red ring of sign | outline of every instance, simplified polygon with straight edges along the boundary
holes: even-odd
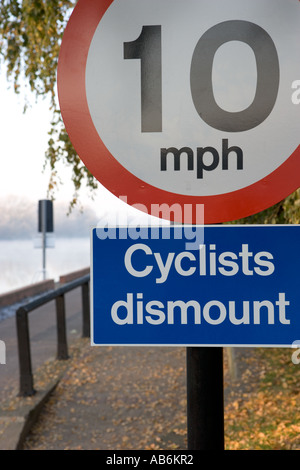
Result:
[[[59,60],[58,71],[58,90],[61,111],[67,132],[74,147],[83,162],[96,179],[102,183],[108,190],[117,196],[126,196],[128,204],[143,204],[151,215],[151,205],[156,204],[160,205],[164,203],[169,205],[180,204],[183,210],[185,204],[204,204],[204,224],[219,223],[243,218],[261,211],[275,204],[285,198],[299,187],[300,157],[300,145],[286,161],[274,171],[266,177],[253,184],[239,190],[219,195],[207,196],[192,196],[175,194],[152,186],[141,180],[124,168],[108,150],[97,133],[89,111],[86,95],[85,80],[86,64],[90,45],[97,27],[113,0],[79,0],[67,26],[62,43]],[[196,220],[183,220],[186,223],[196,223]],[[182,223],[182,220],[176,220],[176,210],[173,221]]]

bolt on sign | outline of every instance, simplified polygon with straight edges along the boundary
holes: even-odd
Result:
[[[66,29],[59,58],[58,83],[60,106],[67,131],[80,158],[95,177],[116,196],[126,196],[129,204],[142,204],[146,207],[156,203],[205,205],[205,223],[218,223],[237,219],[259,212],[283,199],[299,187],[300,154],[299,145],[300,125],[299,108],[292,100],[292,84],[299,78],[300,4],[297,0],[165,0],[79,0]]]

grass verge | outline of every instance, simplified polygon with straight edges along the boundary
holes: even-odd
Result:
[[[300,364],[294,364],[292,360],[292,354],[295,362],[299,362],[300,354],[296,349],[282,348],[259,348],[254,350],[248,363],[249,370],[255,366],[259,371],[257,378],[252,385],[251,392],[243,393],[237,383],[238,393],[234,392],[232,398],[225,409],[225,426],[226,450],[300,450]],[[247,368],[241,380],[247,380]]]

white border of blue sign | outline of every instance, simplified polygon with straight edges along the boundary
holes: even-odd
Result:
[[[258,290],[267,288],[265,298],[259,298],[259,303],[265,302],[264,307],[272,304],[274,308],[267,309],[267,314],[262,314],[259,318],[260,312],[256,307],[256,319],[257,323],[254,327],[262,338],[268,336],[268,330],[272,331],[272,337],[279,339],[271,342],[264,340],[254,341],[252,332],[249,337],[253,340],[240,342],[236,341],[194,341],[193,331],[191,327],[188,334],[183,341],[166,341],[166,334],[162,336],[163,340],[158,339],[145,341],[142,335],[136,333],[147,329],[149,325],[145,322],[136,329],[136,325],[127,325],[123,331],[133,329],[128,338],[122,335],[114,338],[114,328],[122,329],[124,325],[120,326],[112,323],[112,333],[107,326],[103,325],[102,341],[98,341],[95,335],[99,329],[99,318],[95,321],[95,312],[99,298],[94,302],[95,286],[95,273],[99,260],[95,260],[93,233],[102,229],[102,241],[106,252],[117,259],[119,250],[115,250],[117,242],[121,248],[120,241],[109,236],[109,229],[113,235],[118,231],[135,230],[131,227],[98,227],[91,230],[91,283],[90,287],[91,303],[91,344],[95,346],[186,347],[293,347],[293,343],[300,339],[300,277],[299,273],[300,259],[300,225],[230,225],[186,226],[173,225],[164,227],[155,227],[156,230],[187,230],[204,229],[204,238],[200,244],[205,245],[207,240],[205,264],[206,276],[201,273],[201,279],[216,279],[216,288],[220,290],[219,305],[219,318],[214,318],[206,308],[206,321],[211,322],[209,327],[217,325],[216,330],[220,331],[223,327],[220,320],[222,313],[222,304],[228,292],[227,286],[231,283],[236,296],[230,301],[257,302],[255,295]],[[176,281],[174,289],[178,292],[186,286],[181,282],[193,281],[191,266],[201,269],[199,259],[190,257],[188,267],[182,267],[183,277]],[[146,287],[143,291],[141,286],[135,292],[139,299],[144,298],[138,292],[145,294],[145,302],[147,297],[145,292],[157,287],[155,282],[154,266],[151,275],[141,277],[133,278],[133,285],[137,282]],[[248,304],[243,304],[244,325],[238,324],[241,318],[238,314],[235,318],[235,328],[245,332],[249,324],[245,318],[245,309],[249,308]],[[255,279],[253,286],[256,290],[251,298],[243,298],[243,293],[249,279]],[[137,239],[129,241],[131,237],[125,237],[123,231],[122,248],[136,244],[146,244],[147,241]],[[106,273],[103,267],[104,286],[103,299],[108,289],[105,288],[110,275]],[[225,252],[224,248],[228,240],[227,234],[236,234],[236,241],[233,237]],[[117,293],[117,297],[112,298],[111,303],[117,300],[125,302],[125,296]],[[172,280],[170,268],[170,284],[173,279],[178,279],[178,272],[174,270]],[[155,239],[156,246],[163,246],[165,240]],[[123,281],[121,269],[118,278],[117,284],[121,286]],[[201,304],[201,329],[204,322],[203,319],[204,309]],[[145,226],[138,229],[152,230],[152,226]],[[153,324],[160,319],[152,316]],[[272,291],[276,291],[276,295],[271,298]],[[231,257],[225,258],[227,253],[231,253]],[[247,239],[251,241],[251,246],[246,243]],[[184,242],[192,242],[190,238]],[[173,242],[169,242],[169,246],[173,246]],[[191,249],[184,251],[193,253]],[[145,252],[141,252],[146,260]],[[176,252],[173,261],[179,253]],[[239,239],[239,246],[235,244]],[[117,292],[114,288],[110,292]],[[249,260],[253,261],[250,267]],[[187,337],[191,334],[192,340]],[[228,309],[226,320],[229,315]],[[104,242],[110,240],[109,244]]]

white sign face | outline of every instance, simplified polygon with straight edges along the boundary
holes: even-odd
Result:
[[[50,233],[46,233],[45,236],[45,248],[55,248],[55,235]],[[34,245],[34,248],[39,249],[43,248],[43,236],[42,234],[38,234],[34,239],[33,241]]]
[[[114,0],[99,23],[90,45],[85,73],[87,103],[93,123],[104,144],[117,161],[131,173],[149,185],[176,194],[191,196],[203,196],[220,195],[245,188],[265,178],[281,166],[298,148],[300,131],[299,107],[292,103],[292,84],[300,75],[300,6],[298,0],[159,0]]]

